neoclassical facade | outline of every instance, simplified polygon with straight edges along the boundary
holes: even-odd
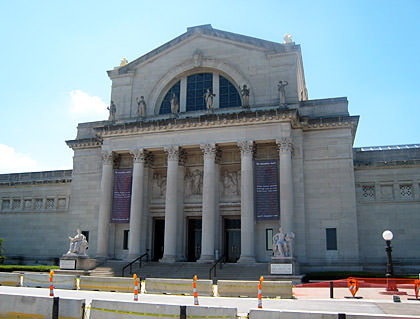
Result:
[[[180,261],[210,263],[224,254],[228,262],[250,263],[270,261],[272,253],[272,237],[281,228],[286,233],[294,232],[293,255],[303,271],[322,269],[380,269],[385,259],[381,234],[384,229],[393,229],[397,267],[414,270],[420,262],[420,244],[416,234],[420,220],[420,149],[415,145],[388,148],[352,149],[359,117],[349,115],[347,98],[308,99],[300,47],[286,37],[284,43],[276,43],[214,29],[209,25],[188,28],[187,32],[130,63],[122,61],[121,65],[108,72],[112,85],[109,120],[79,124],[76,138],[66,142],[74,151],[74,165],[71,171],[0,175],[0,237],[4,237],[6,254],[13,258],[57,258],[66,251],[68,236],[80,228],[88,238],[90,257],[130,260],[149,250],[153,260],[170,263]]]

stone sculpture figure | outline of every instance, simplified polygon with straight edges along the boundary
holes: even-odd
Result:
[[[273,255],[276,257],[292,257],[292,247],[295,236],[293,232],[290,232],[286,234],[283,231],[281,227],[280,226],[279,231],[279,232],[274,235],[273,238]]]
[[[239,179],[238,172],[232,171],[225,171],[225,175],[223,181],[224,191],[224,195],[227,196],[235,195],[239,195],[239,186],[240,184],[238,180]]]
[[[178,99],[175,93],[172,93],[171,100],[170,98],[171,110],[172,114],[177,114],[179,109],[179,104]]]
[[[141,96],[140,99],[137,97],[136,96],[136,100],[138,107],[138,116],[142,118],[145,117],[146,109],[146,104],[144,98],[144,96]]]
[[[109,107],[107,107],[107,110],[109,110],[109,116],[108,120],[111,121],[115,121],[116,107],[116,106],[112,100],[111,99],[111,103]]]
[[[206,108],[208,112],[212,112],[213,110],[213,99],[215,96],[215,94],[211,93],[210,89],[208,88],[207,87],[206,92],[204,95],[204,98],[206,106]]]
[[[128,62],[126,58],[124,56],[120,61],[120,66],[124,66],[128,64]]]
[[[241,93],[243,101],[243,106],[244,108],[248,108],[249,106],[249,93],[250,91],[248,87],[244,84],[242,88]]]
[[[80,229],[77,229],[77,234],[73,237],[69,236],[70,242],[70,246],[67,255],[69,254],[73,254],[77,255],[86,256],[86,251],[88,247],[88,243],[85,236],[82,234]]]
[[[280,105],[282,105],[286,104],[286,95],[285,88],[288,84],[288,82],[286,81],[282,81],[281,79],[278,84],[278,88],[280,99]]]

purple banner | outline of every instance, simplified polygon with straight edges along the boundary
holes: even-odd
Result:
[[[119,169],[114,171],[113,199],[111,221],[113,223],[128,223],[130,218],[131,195],[132,173],[132,169]]]
[[[277,220],[280,218],[279,199],[278,164],[278,160],[255,160],[255,202],[256,220]]]

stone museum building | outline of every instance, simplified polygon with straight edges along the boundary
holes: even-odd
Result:
[[[298,263],[301,272],[316,270],[384,270],[386,264],[385,243],[381,233],[388,228],[393,232],[393,255],[396,270],[420,271],[420,145],[352,148],[360,116],[349,114],[347,97],[309,100],[305,79],[301,49],[287,34],[282,44],[214,29],[210,24],[188,28],[187,32],[129,63],[123,58],[121,65],[108,72],[112,87],[108,120],[78,124],[77,137],[65,142],[74,151],[73,170],[6,174],[0,175],[0,237],[4,238],[4,251],[9,260],[37,261],[57,259],[68,250],[69,239],[79,227],[89,243],[88,254],[94,258],[131,260],[149,250],[152,260],[170,263],[180,261],[209,263],[224,255],[230,263],[268,263],[273,253],[273,236],[281,229],[286,234],[291,234],[289,255]]]

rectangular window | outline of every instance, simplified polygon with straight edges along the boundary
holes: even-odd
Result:
[[[51,198],[47,198],[46,203],[46,208],[49,209],[54,209],[55,207],[55,199]]]
[[[19,199],[14,199],[12,203],[12,209],[16,210],[21,208],[21,200]]]
[[[336,228],[326,228],[326,249],[329,250],[337,250],[337,232]]]
[[[266,250],[272,250],[273,242],[273,229],[266,229]]]
[[[128,244],[129,234],[129,230],[124,230],[123,237],[123,249],[126,250],[128,249]]]

